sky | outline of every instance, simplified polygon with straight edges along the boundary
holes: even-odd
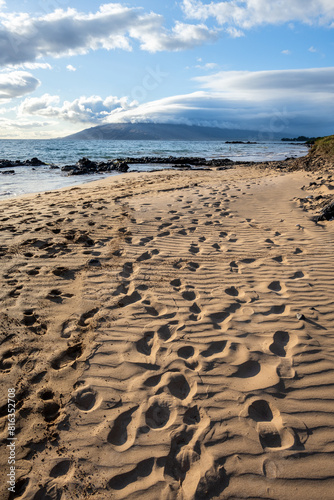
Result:
[[[91,0],[0,0],[0,139],[44,139],[62,137],[87,128],[110,123],[139,122],[169,123],[210,126],[257,131],[268,136],[276,134],[291,137],[300,135],[315,136],[334,134],[334,0],[230,0],[226,1],[188,0],[161,2],[150,0],[130,0],[120,3]]]

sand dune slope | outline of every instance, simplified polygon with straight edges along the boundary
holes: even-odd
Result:
[[[306,174],[265,174],[253,169],[237,169],[224,172],[167,172],[115,178],[83,187],[3,203],[1,250],[2,299],[0,360],[2,372],[1,437],[6,440],[6,388],[17,387],[17,486],[21,499],[70,499],[75,498],[169,500],[232,499],[333,499],[334,411],[334,306],[333,283],[334,263],[332,222],[317,225],[290,200],[299,195]]]

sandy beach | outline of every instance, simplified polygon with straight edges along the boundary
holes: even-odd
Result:
[[[67,500],[87,498],[125,500],[203,500],[226,499],[333,500],[334,412],[334,287],[333,222],[312,222],[310,211],[297,199],[331,191],[331,177],[325,186],[319,180],[319,173],[270,170],[251,166],[220,170],[169,171],[125,174],[73,188],[1,201],[0,266],[1,283],[0,346],[1,392],[0,406],[1,440],[1,499]],[[15,389],[15,496],[9,492],[8,389]]]

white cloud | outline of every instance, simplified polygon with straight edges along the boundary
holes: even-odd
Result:
[[[316,53],[317,51],[318,50],[314,47],[312,46],[307,50],[312,53]]]
[[[40,81],[33,77],[30,73],[22,71],[14,71],[6,73],[0,73],[0,100],[7,100],[23,96],[34,91],[40,84]]]
[[[71,72],[75,72],[77,69],[72,65],[70,64],[66,66],[66,69]]]
[[[246,100],[253,99],[257,96],[262,100],[271,99],[278,97],[288,100],[291,95],[315,94],[324,94],[333,96],[334,92],[334,68],[311,68],[313,69],[259,71],[255,72],[245,71],[225,71],[219,72],[213,75],[198,77],[195,78],[202,88],[209,89],[212,91],[226,93]]]
[[[20,64],[14,65],[7,65],[4,69],[0,70],[1,71],[6,71],[14,69],[34,70],[39,69],[46,69],[51,70],[52,68],[51,64],[45,63],[40,63],[36,62],[32,63],[27,62],[27,63]]]
[[[278,1],[258,0],[241,0],[219,1],[212,1],[206,4],[199,0],[183,0],[182,5],[184,12],[188,18],[204,21],[211,17],[215,18],[220,25],[232,26],[244,29],[248,29],[259,25],[278,24],[296,22],[300,22],[312,25],[317,24],[333,26],[334,16],[334,5],[332,0],[282,0]]]
[[[284,49],[286,50],[282,50],[281,53],[284,55],[291,55],[291,51],[288,49]]]
[[[114,96],[110,96],[104,99],[98,96],[82,97],[78,98],[73,101],[64,101],[61,105],[57,106],[60,102],[59,96],[52,96],[48,94],[44,94],[43,96],[35,98],[26,98],[21,104],[19,108],[19,116],[34,115],[56,118],[62,120],[69,121],[73,123],[104,123],[112,114],[116,114],[134,108],[139,104],[135,101],[129,102],[128,98],[119,98]]]
[[[218,65],[217,63],[210,62],[212,63],[206,63],[201,65],[197,65],[194,67],[198,69],[211,70],[215,69],[219,66]]]
[[[34,17],[24,13],[8,13],[0,12],[0,65],[4,66],[32,62],[44,56],[60,57],[86,53],[91,50],[106,49],[106,50],[119,49],[128,51],[132,50],[131,40],[139,41],[141,49],[151,52],[184,50],[214,39],[218,36],[215,30],[211,30],[202,24],[188,24],[177,22],[171,30],[167,30],[163,25],[163,17],[153,12],[146,14],[139,9],[131,8],[115,3],[109,3],[101,6],[97,12],[87,14],[79,12],[71,7],[66,10],[58,9],[51,13],[42,16]]]
[[[231,26],[226,28],[226,32],[233,38],[239,38],[245,36],[243,31],[242,31],[238,29],[233,26]]]

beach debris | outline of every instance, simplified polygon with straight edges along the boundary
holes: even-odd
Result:
[[[297,319],[300,320],[304,320],[305,318],[304,314],[300,313],[297,313],[296,316]]]

